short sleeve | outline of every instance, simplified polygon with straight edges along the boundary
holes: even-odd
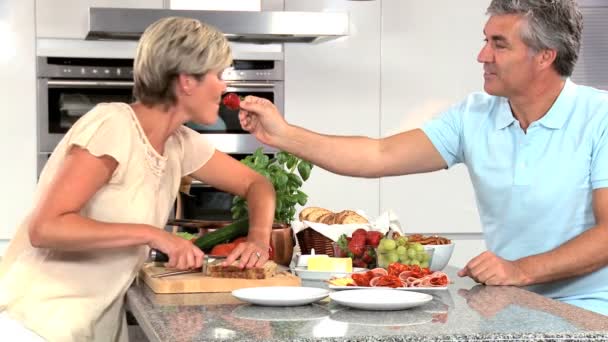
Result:
[[[96,157],[107,156],[111,157],[117,161],[118,165],[109,183],[117,183],[121,181],[130,154],[132,143],[132,139],[131,119],[118,104],[103,104],[96,107],[84,116],[72,127],[67,139],[68,147],[73,146],[78,146],[86,150]]]
[[[182,172],[182,177],[191,174],[200,168],[206,163],[207,163],[214,153],[215,152],[215,148],[211,142],[203,135],[185,126],[181,126],[178,132],[178,136],[179,142],[182,147],[183,152],[181,168]]]
[[[439,152],[448,166],[449,167],[464,161],[462,141],[463,131],[463,123],[462,121],[464,104],[461,103],[452,107],[448,110],[425,124],[422,128],[423,131],[431,141],[435,147]]]
[[[608,109],[604,109],[607,111],[601,114],[602,118],[595,134],[596,138],[593,145],[591,160],[590,180],[593,189],[603,188],[608,187]]]

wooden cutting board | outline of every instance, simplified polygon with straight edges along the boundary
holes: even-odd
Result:
[[[281,272],[271,278],[265,279],[239,279],[217,278],[205,276],[201,273],[194,273],[178,275],[161,278],[152,278],[151,276],[156,274],[168,272],[164,267],[155,266],[153,262],[145,265],[140,272],[140,276],[147,285],[151,288],[153,292],[166,294],[171,293],[189,293],[212,292],[231,292],[232,290],[249,287],[276,286],[301,286],[301,279],[288,272]]]

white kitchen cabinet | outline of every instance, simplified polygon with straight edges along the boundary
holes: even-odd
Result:
[[[2,47],[0,54],[0,74],[2,78],[0,85],[0,101],[2,105],[2,113],[0,117],[0,154],[3,160],[0,169],[0,216],[2,220],[0,227],[0,255],[2,255],[7,242],[13,235],[18,225],[32,206],[32,198],[36,183],[36,93],[35,58],[35,33],[34,29],[35,15],[34,0],[0,0],[0,40]]]
[[[486,19],[485,12],[490,0],[449,1],[444,0],[411,1],[393,0],[382,0],[382,84],[381,135],[385,136],[418,127],[454,103],[462,100],[470,92],[482,90],[482,66],[475,60],[483,41],[483,29]],[[408,231],[426,233],[476,233],[481,231],[473,190],[465,167],[461,165],[449,170],[426,174],[386,178],[380,181],[380,210],[393,209],[397,214]]]
[[[285,115],[288,122],[316,131],[329,134],[360,135],[377,137],[379,133],[380,83],[380,1],[366,2],[335,0],[331,1],[313,0],[306,1],[286,0],[285,11],[333,11],[350,13],[350,35],[339,39],[316,44],[284,44],[285,64]],[[351,209],[361,209],[373,216],[378,215],[379,180],[359,179],[332,174],[317,167],[312,170],[311,176],[302,189],[309,195],[308,205],[325,207],[332,210]]]
[[[169,9],[180,9],[203,10],[222,10],[253,11],[261,11],[261,0],[232,0],[228,1],[206,0],[169,0]]]
[[[84,39],[88,31],[88,11],[89,7],[108,7],[131,8],[163,8],[165,0],[147,0],[143,1],[139,0],[36,0],[36,37],[41,38],[80,39]]]

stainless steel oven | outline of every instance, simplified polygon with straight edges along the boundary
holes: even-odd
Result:
[[[50,154],[72,125],[77,120],[97,104],[103,102],[131,102],[133,85],[132,76],[133,59],[80,58],[56,57],[38,57],[37,73],[38,93],[38,172],[39,174]],[[240,59],[234,61],[233,66],[224,71],[223,77],[227,83],[227,92],[233,92],[242,96],[253,95],[271,100],[283,113],[284,103],[284,69],[282,60],[265,59]],[[187,125],[208,137],[218,149],[230,154],[244,154],[251,153],[261,146],[268,152],[275,152],[271,148],[260,144],[256,139],[241,129],[238,119],[238,112],[221,107],[217,124],[210,126],[202,126],[191,123]]]
[[[227,193],[203,183],[193,180],[186,176],[182,181],[182,185],[180,188],[180,192],[176,202],[175,211],[175,218],[179,219],[196,220],[228,221],[232,219],[231,209],[233,200],[235,196],[229,193]],[[234,158],[238,160],[245,158],[248,154],[229,154]],[[273,153],[265,153],[268,157],[273,158]]]

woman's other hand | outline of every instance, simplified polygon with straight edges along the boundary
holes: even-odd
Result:
[[[243,129],[255,136],[258,140],[267,145],[276,146],[279,140],[284,137],[286,131],[289,126],[273,103],[266,99],[253,96],[248,96],[240,103],[241,109],[239,113],[239,120]]]
[[[186,270],[201,267],[203,263],[204,253],[190,241],[162,230],[157,229],[158,235],[157,233],[149,244],[150,247],[159,250],[167,255],[170,261],[164,265],[169,268],[174,268],[180,270]]]
[[[242,268],[262,267],[269,259],[269,245],[260,242],[250,241],[244,241],[237,246],[229,255],[223,265],[231,265],[235,261],[240,259],[239,266]]]

